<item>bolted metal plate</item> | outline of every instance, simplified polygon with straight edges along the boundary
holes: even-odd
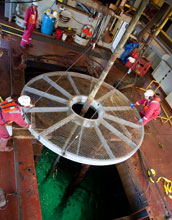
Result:
[[[26,121],[32,123],[32,127],[30,131],[43,145],[60,155],[71,160],[81,163],[93,165],[107,165],[119,163],[124,161],[131,157],[138,149],[143,141],[144,131],[143,125],[137,125],[135,118],[141,118],[140,117],[136,109],[129,107],[130,101],[119,91],[106,83],[104,82],[92,103],[88,114],[84,117],[80,116],[79,113],[90,92],[93,88],[97,80],[90,76],[72,72],[52,72],[37,76],[28,82],[23,89],[22,93],[30,96],[35,107],[33,109],[25,109]]]

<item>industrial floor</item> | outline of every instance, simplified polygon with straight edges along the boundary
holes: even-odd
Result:
[[[32,147],[33,140],[29,139],[17,139],[17,144],[18,148],[13,152],[6,153],[0,152],[0,188],[2,188],[8,193],[12,193],[18,191],[16,185],[14,158],[16,158],[15,153],[17,151],[17,156],[20,184],[20,191],[17,196],[8,196],[8,205],[4,210],[0,210],[0,220],[22,219],[19,217],[23,214],[25,220],[31,220],[42,219],[41,215],[34,163],[34,155]],[[71,52],[81,52],[85,49],[69,41],[65,42],[55,40],[39,34],[34,34],[32,42],[34,48],[28,48],[24,52],[19,46],[21,38],[17,36],[4,33],[1,43],[3,50],[3,55],[0,59],[0,89],[1,91],[0,96],[4,99],[9,96],[18,97],[25,83],[25,77],[24,73],[26,65],[26,60],[30,60],[34,62],[35,56],[51,54],[62,56]],[[143,165],[137,152],[129,160],[122,164],[117,165],[118,172],[121,172],[121,178],[129,200],[130,200],[133,212],[138,210],[139,205],[144,201],[140,201],[141,192],[145,193],[146,199],[148,204],[146,210],[148,212],[150,219],[166,219],[165,216],[170,216],[154,183],[150,182],[147,176],[143,171]],[[140,150],[148,166],[156,171],[156,177],[164,177],[172,181],[171,168],[172,164],[171,155],[172,151],[171,142],[172,127],[169,122],[163,124],[160,119],[155,119],[145,126],[145,131],[144,140],[140,148]],[[123,79],[121,83],[132,83],[136,81],[135,86],[131,88],[121,90],[133,103],[142,97],[144,92],[141,88],[146,88],[152,80],[151,71],[141,78],[132,73],[131,75],[126,74],[127,68],[122,64],[120,60],[117,60],[108,75],[105,81],[112,85]],[[104,66],[110,56],[110,52],[101,48],[96,48],[93,54],[94,59],[99,62]],[[158,184],[162,195],[170,210],[172,210],[172,201],[165,193],[162,180]],[[172,111],[165,101],[163,91],[159,89],[160,96],[164,107],[169,115],[172,115]],[[84,58],[88,55],[84,55],[80,62],[75,65],[74,69],[79,69],[85,71],[85,66]],[[133,185],[125,183],[129,176]],[[63,71],[66,67],[66,63],[71,64],[66,61],[61,66]],[[46,71],[46,69],[40,69],[40,72]],[[50,61],[46,59],[47,66]],[[126,166],[126,173],[123,171]],[[140,206],[140,210],[145,206]],[[29,77],[28,78],[32,78],[34,74]],[[1,21],[9,25],[7,22]],[[19,197],[20,192],[22,198]],[[53,62],[56,64],[57,60]],[[22,206],[20,203],[22,200]]]

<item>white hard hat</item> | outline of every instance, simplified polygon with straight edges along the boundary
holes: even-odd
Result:
[[[54,17],[56,18],[58,14],[57,11],[54,11],[53,14]]]
[[[154,94],[153,90],[149,89],[151,90],[147,90],[144,94],[145,97],[152,97]]]
[[[38,2],[32,2],[33,5],[38,6]]]
[[[29,106],[31,104],[31,100],[29,96],[25,95],[23,95],[19,97],[18,100],[19,104],[23,106]]]

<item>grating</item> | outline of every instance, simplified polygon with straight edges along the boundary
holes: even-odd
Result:
[[[135,123],[135,117],[139,118],[139,115],[136,109],[129,107],[130,102],[121,92],[104,82],[91,105],[90,111],[86,117],[81,117],[79,113],[88,96],[90,91],[97,80],[93,77],[77,73],[71,72],[66,73],[62,72],[52,72],[37,76],[28,82],[23,89],[22,94],[30,95],[32,102],[36,104],[34,108],[25,111],[27,121],[32,123],[32,129],[30,131],[41,143],[54,152],[76,162],[93,165],[107,165],[119,163],[124,161],[131,157],[138,149],[143,141],[144,131],[143,126]]]

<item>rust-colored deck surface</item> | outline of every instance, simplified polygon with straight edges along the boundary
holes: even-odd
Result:
[[[12,193],[18,192],[18,195],[12,195],[8,196],[8,205],[4,209],[0,210],[0,219],[3,220],[12,220],[10,219],[16,220],[20,219],[27,220],[42,220],[39,198],[37,183],[35,168],[33,156],[32,145],[32,140],[23,139],[23,140],[16,140],[17,152],[18,164],[19,186],[19,190],[17,190],[15,176],[15,169],[14,151],[10,152],[0,152],[0,167],[1,165],[0,174],[0,186],[7,194]],[[19,195],[21,199],[19,202]],[[21,206],[19,206],[21,200]]]
[[[21,140],[17,140],[18,156],[19,163],[20,183],[21,196],[22,208],[23,219],[28,220],[41,220],[42,218],[38,192],[36,174],[34,162],[32,147],[32,140],[30,139],[19,139]]]
[[[145,126],[145,137],[140,149],[150,167],[155,169],[157,177],[162,176],[172,180],[171,168],[172,164],[171,156],[172,152],[171,143],[172,127],[169,123],[163,124],[161,123],[160,119],[151,121],[148,125]],[[15,185],[14,176],[10,175],[14,172],[13,152],[9,153],[0,153],[1,173],[0,179],[1,187],[5,189],[8,192],[15,191]],[[147,210],[153,219],[165,219],[165,215],[168,215],[163,203],[155,186],[156,185],[150,182],[150,189],[146,192],[146,196],[149,206]],[[27,54],[36,56],[46,54],[54,54],[63,55],[73,49],[61,46],[63,45],[57,45],[51,42],[42,40],[41,41],[33,40],[32,42],[34,46],[33,48],[28,48],[26,51]],[[148,185],[147,178],[143,173],[138,154],[136,153],[129,161],[131,165],[128,171],[132,176],[133,180],[137,179],[143,191],[146,190]],[[127,70],[118,59],[117,61],[111,70],[106,79],[107,82],[112,85],[123,77]],[[27,165],[20,164],[20,170],[26,178],[22,180],[28,182],[32,180],[35,185],[36,177],[33,165],[28,165],[29,161]],[[2,42],[3,47],[8,48],[13,48],[19,54],[23,51],[19,48],[20,38],[15,36],[11,36],[10,40],[3,39]],[[123,93],[133,102],[135,102],[142,97],[144,92],[137,88],[124,90]],[[5,220],[11,219],[15,220],[15,218],[10,218],[11,213],[14,213],[13,217],[17,215],[16,210],[17,206],[15,198],[11,198],[7,209],[2,212],[2,213],[6,213],[7,218],[1,218],[1,213],[0,214],[0,219]],[[23,80],[20,84],[20,77],[23,79],[23,71],[21,67],[21,72],[13,70],[13,75],[18,74],[14,79],[19,81],[14,87],[14,95],[19,95],[23,84]],[[28,196],[33,196],[33,191],[29,189],[27,185],[21,185],[21,187],[25,192],[25,188],[28,193],[23,195],[23,205],[25,208],[27,214],[28,208],[32,205],[33,197],[28,206],[26,202]],[[9,76],[8,68],[4,68],[0,75],[0,87],[8,84],[10,80],[6,77]],[[148,73],[144,78],[137,78],[137,85],[146,88],[146,87],[152,79]],[[165,194],[163,187],[163,182],[159,181],[158,185],[165,200],[172,211],[172,201]],[[19,151],[19,155],[22,157],[21,162],[25,163],[26,154],[32,149],[26,147],[27,142],[24,141],[24,150]],[[172,115],[172,111],[165,102],[163,92],[161,91],[162,102],[165,106],[168,113]],[[3,98],[8,97],[10,93],[9,89],[5,90],[3,89],[2,93]],[[136,78],[131,75],[127,75],[124,79],[130,81]],[[1,65],[5,63],[7,58],[0,59]],[[103,65],[107,62],[99,57],[99,59]],[[23,141],[21,140],[18,145],[23,145]],[[28,215],[25,220],[31,219]],[[36,198],[36,202],[39,207],[38,202]],[[32,219],[41,219],[39,218],[32,218]],[[36,191],[36,195],[38,196]]]
[[[16,191],[15,177],[14,172],[15,174],[14,167],[14,156],[13,152],[10,152],[6,153],[0,152],[0,168],[1,166],[0,173],[0,186],[7,194],[10,193],[15,193]],[[0,219],[3,220],[8,220],[12,219],[14,220],[18,220],[17,203],[17,197],[15,196],[8,196],[8,205],[2,210],[0,210]]]

